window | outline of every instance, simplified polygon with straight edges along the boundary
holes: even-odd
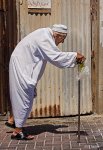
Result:
[[[28,12],[31,13],[51,13],[51,0],[30,0],[26,1],[28,2]]]

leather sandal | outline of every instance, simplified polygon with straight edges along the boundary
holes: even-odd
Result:
[[[20,133],[13,132],[12,136],[11,134],[11,139],[16,140],[33,140],[34,138],[34,136],[26,134],[27,133],[19,132]]]
[[[16,127],[14,122],[13,124],[12,124],[8,122],[5,123],[5,124],[7,127],[14,128]]]

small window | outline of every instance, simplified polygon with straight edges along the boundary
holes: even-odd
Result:
[[[26,1],[28,2],[28,12],[31,13],[51,13],[51,0],[30,0]]]

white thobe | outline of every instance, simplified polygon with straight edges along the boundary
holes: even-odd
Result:
[[[33,98],[35,97],[36,93],[35,89],[37,84],[41,77],[44,71],[47,61],[60,68],[70,67],[74,67],[75,65],[77,53],[75,52],[64,52],[60,51],[58,47],[56,46],[55,41],[53,37],[53,33],[51,29],[49,28],[42,28],[33,32],[28,35],[18,43],[11,56],[9,66],[9,72],[10,92],[10,96],[12,107],[16,127],[23,127],[24,124],[31,110],[33,102]]]

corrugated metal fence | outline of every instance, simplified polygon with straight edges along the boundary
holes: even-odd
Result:
[[[81,114],[90,113],[92,110],[91,87],[91,38],[90,11],[90,0],[52,0],[52,3],[51,14],[28,13],[27,2],[28,1],[22,0],[20,2],[20,34],[21,38],[22,38],[30,32],[40,27],[46,27],[56,23],[61,23],[66,25],[71,28],[71,32],[68,36],[64,44],[59,47],[64,51],[75,51],[77,50],[81,52],[86,56],[87,60],[87,64],[89,68],[89,75],[84,77],[81,82]],[[77,114],[78,94],[78,88],[77,84],[78,84],[76,76],[77,76],[77,67],[72,69],[65,69],[61,70],[50,64],[48,64],[46,68],[45,72],[41,80],[38,85],[37,91],[38,95],[36,101],[34,101],[33,108],[31,114],[32,117],[38,117],[59,116],[73,115]],[[17,0],[17,4],[18,6],[18,2]]]

